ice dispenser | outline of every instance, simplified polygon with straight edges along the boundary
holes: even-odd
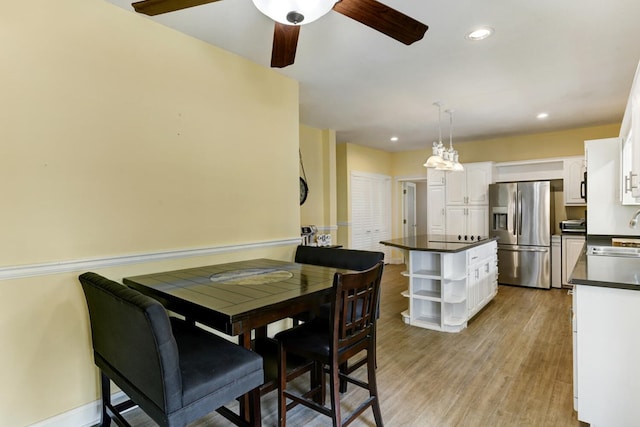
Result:
[[[507,207],[492,207],[491,218],[492,218],[491,229],[494,231],[508,231],[508,218]]]

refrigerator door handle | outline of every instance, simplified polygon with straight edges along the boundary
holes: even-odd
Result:
[[[517,217],[516,212],[513,212],[513,235],[516,236],[517,234]],[[515,191],[513,194],[513,201],[514,206],[517,206],[517,196]],[[517,207],[516,210],[517,212]]]
[[[522,208],[522,193],[519,189],[518,192],[517,208],[518,216],[518,235],[521,236],[522,234],[522,222],[523,218],[522,217],[523,213]]]
[[[519,252],[548,252],[550,248],[546,247],[506,247],[500,246],[499,245],[498,250],[502,251]]]

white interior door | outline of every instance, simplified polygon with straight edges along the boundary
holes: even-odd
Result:
[[[388,259],[390,250],[387,246],[382,245],[378,242],[391,239],[391,178],[387,176],[360,172],[351,172],[351,217],[352,223],[350,249],[357,249],[385,252],[385,259]]]
[[[405,182],[403,185],[403,213],[404,213],[403,223],[404,237],[416,236],[417,222],[416,193],[416,184],[411,182]]]

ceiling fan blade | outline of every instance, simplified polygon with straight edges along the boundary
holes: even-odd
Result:
[[[333,10],[353,19],[403,43],[409,45],[423,38],[428,26],[410,17],[375,0],[341,0],[334,5]]]
[[[272,52],[271,67],[283,68],[294,63],[296,52],[300,28],[300,26],[287,25],[275,22],[273,43]]]
[[[136,12],[152,16],[165,13],[188,8],[218,1],[220,0],[145,0],[132,3],[132,5]]]

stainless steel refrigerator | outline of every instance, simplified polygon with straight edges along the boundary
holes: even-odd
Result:
[[[491,236],[498,237],[498,259],[499,283],[549,289],[551,285],[551,237],[554,225],[554,206],[550,181],[537,181],[533,182],[501,183],[489,185],[489,195],[490,217],[489,232]]]

